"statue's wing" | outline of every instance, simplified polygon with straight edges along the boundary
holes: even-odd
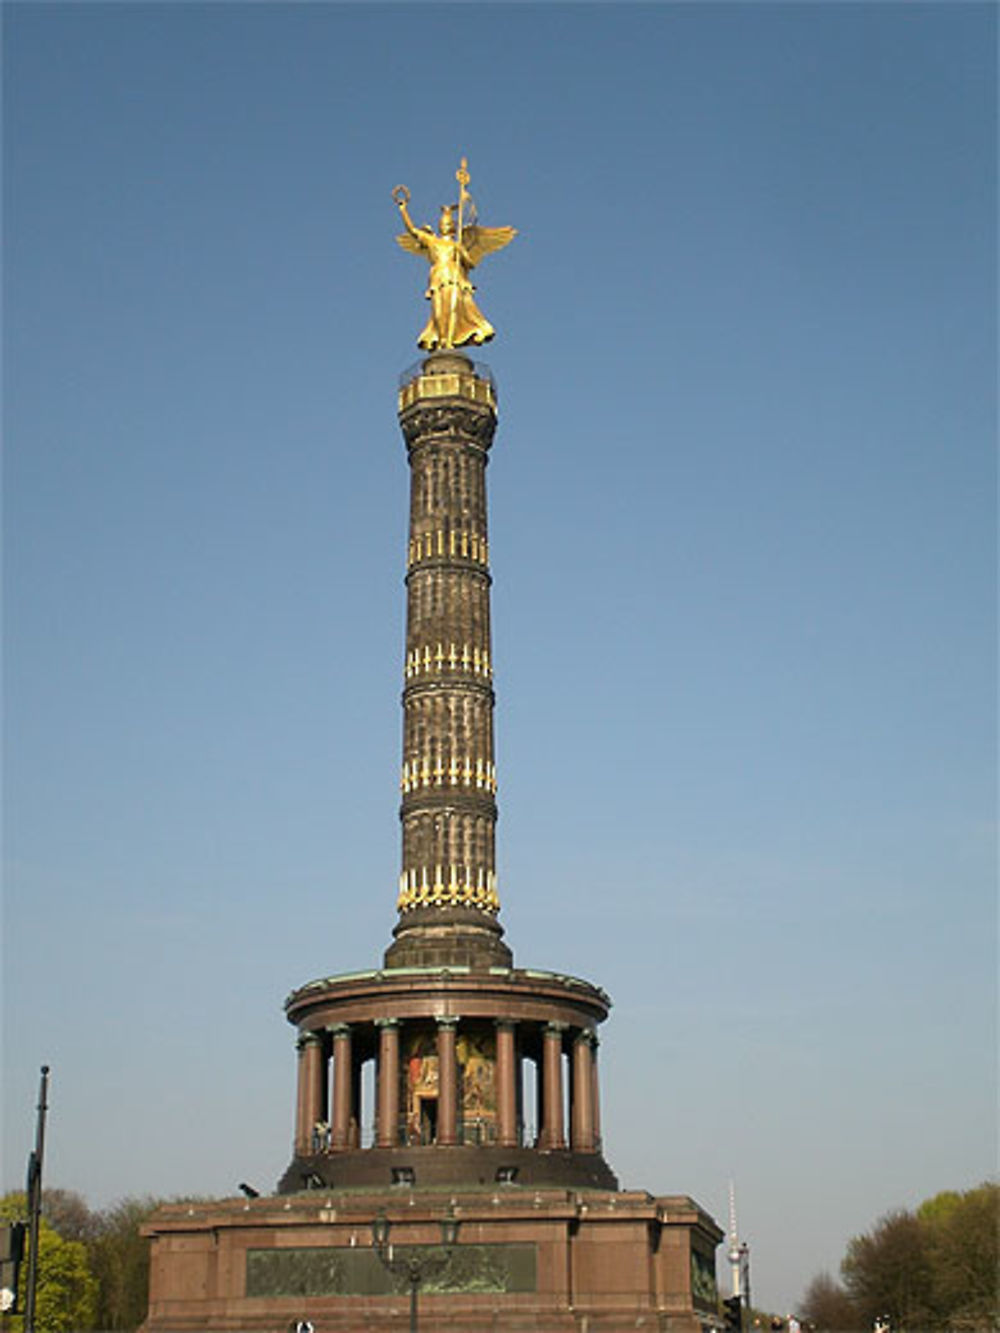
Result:
[[[484,227],[475,224],[463,230],[462,239],[473,268],[485,255],[499,250],[507,246],[517,233],[516,229],[508,226],[498,227]]]
[[[417,240],[407,231],[396,236],[396,240],[400,247],[409,252],[418,256],[423,256],[424,252],[423,248]]]

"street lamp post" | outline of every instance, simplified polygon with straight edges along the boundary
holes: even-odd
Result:
[[[27,1197],[29,1237],[28,1264],[24,1313],[24,1333],[35,1333],[36,1303],[38,1276],[40,1233],[40,1220],[42,1197],[42,1172],[49,1073],[49,1066],[42,1066],[36,1128],[36,1147],[29,1155],[27,1182]]]
[[[421,1285],[427,1278],[439,1275],[446,1269],[457,1240],[459,1222],[450,1205],[440,1222],[444,1254],[438,1253],[434,1247],[409,1247],[406,1252],[397,1256],[389,1243],[390,1222],[384,1210],[380,1210],[372,1222],[373,1245],[380,1261],[389,1273],[396,1277],[405,1277],[409,1291],[410,1333],[418,1333],[418,1292]]]
[[[740,1245],[739,1252],[740,1290],[748,1316],[751,1309],[750,1266],[750,1246],[745,1242]]]

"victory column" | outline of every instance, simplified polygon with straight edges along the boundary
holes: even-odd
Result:
[[[297,1032],[297,1088],[293,1156],[274,1197],[164,1207],[151,1219],[152,1271],[148,1333],[272,1333],[306,1322],[318,1333],[402,1328],[407,1317],[396,1293],[410,1286],[409,1327],[415,1328],[420,1285],[420,1328],[431,1332],[624,1333],[642,1324],[665,1333],[706,1333],[717,1320],[714,1251],[723,1233],[693,1199],[620,1189],[603,1153],[596,1038],[611,1003],[599,986],[565,974],[516,967],[500,925],[495,850],[496,801],[486,468],[498,419],[493,376],[459,349],[488,342],[495,332],[476,304],[471,269],[514,239],[514,228],[480,226],[462,158],[457,204],[442,208],[437,231],[411,220],[407,187],[392,190],[404,228],[397,242],[427,262],[430,314],[417,342],[426,355],[398,390],[398,413],[411,471],[401,785],[402,861],[393,939],[379,968],[311,980],[288,996],[284,1011]],[[648,1108],[649,1136],[663,1133],[661,1108]]]

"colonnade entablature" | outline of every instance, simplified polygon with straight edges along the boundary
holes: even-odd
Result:
[[[310,1169],[325,1181],[332,1160],[390,1154],[395,1163],[401,1150],[488,1148],[514,1155],[505,1170],[512,1181],[525,1152],[591,1160],[588,1170],[602,1172],[597,1026],[607,1015],[611,1002],[602,990],[576,978],[521,969],[411,968],[341,975],[309,983],[289,996],[285,1011],[298,1030],[298,1086],[294,1155],[307,1181]],[[356,1167],[369,1176],[372,1162]]]

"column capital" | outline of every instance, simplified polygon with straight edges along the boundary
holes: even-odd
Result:
[[[592,1029],[585,1028],[577,1031],[574,1036],[574,1043],[579,1043],[589,1045],[593,1051],[599,1043],[596,1035]]]
[[[546,1022],[544,1026],[545,1035],[551,1037],[561,1037],[563,1033],[567,1031],[570,1025],[568,1023],[556,1021]]]
[[[393,1017],[377,1018],[374,1021],[376,1027],[382,1030],[389,1029],[398,1029],[400,1025],[400,1019]]]
[[[313,1031],[307,1031],[299,1034],[296,1043],[297,1049],[301,1051],[310,1046],[321,1043],[323,1037],[320,1033]]]
[[[494,1019],[494,1025],[499,1030],[515,1030],[518,1025],[518,1020],[504,1017]]]
[[[332,1035],[334,1039],[348,1037],[351,1035],[352,1028],[350,1024],[344,1023],[338,1023],[327,1026],[326,1030]]]
[[[457,1028],[461,1020],[459,1015],[442,1015],[434,1017],[438,1028],[447,1027]]]

